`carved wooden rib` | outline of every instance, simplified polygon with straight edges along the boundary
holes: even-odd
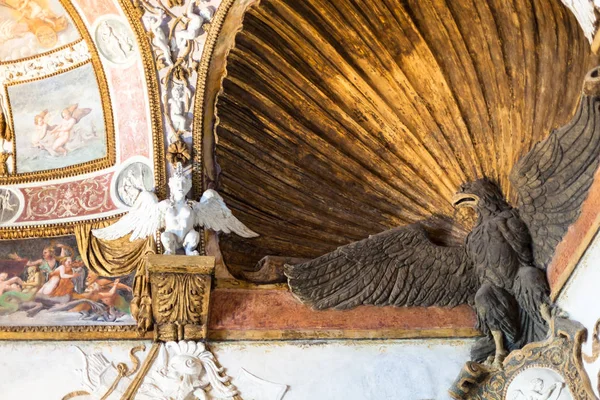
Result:
[[[515,198],[507,178],[514,163],[553,128],[566,123],[573,112],[585,73],[595,61],[573,15],[556,0],[380,0],[264,0],[245,14],[244,26],[228,59],[227,73],[217,107],[219,116],[217,157],[222,170],[220,178],[221,192],[237,217],[262,236],[250,243],[231,235],[220,242],[229,268],[250,268],[265,254],[312,258],[342,245],[395,226],[410,223],[437,213],[463,221],[463,227],[455,227],[452,238],[446,237],[451,224],[444,222],[440,241],[459,241],[469,224],[469,215],[455,215],[449,200],[459,184],[484,175],[498,181],[511,200]]]

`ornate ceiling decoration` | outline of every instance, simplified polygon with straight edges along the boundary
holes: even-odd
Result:
[[[230,269],[250,268],[265,255],[316,257],[341,245],[389,228],[437,215],[461,220],[461,226],[446,225],[445,232],[436,232],[438,240],[452,243],[461,239],[469,225],[472,215],[455,215],[450,199],[461,183],[485,176],[497,182],[510,200],[515,198],[507,178],[515,162],[553,129],[565,123],[573,113],[585,73],[596,61],[575,17],[558,1],[541,0],[441,2],[434,0],[384,0],[380,2],[264,0],[246,11],[242,28],[229,55],[217,108],[217,161],[220,167],[219,187],[236,215],[261,236],[250,245],[232,236],[221,239],[221,250]]]
[[[12,212],[0,215],[0,238],[5,239],[21,236],[42,236],[73,232],[73,224],[78,221],[97,220],[116,215],[127,202],[122,193],[126,174],[146,179],[145,185],[164,187],[164,170],[161,111],[153,58],[143,25],[137,19],[134,6],[129,1],[43,0],[28,1],[8,0],[0,4],[0,73],[2,116],[0,123],[0,182],[9,185],[0,189],[7,200]]]

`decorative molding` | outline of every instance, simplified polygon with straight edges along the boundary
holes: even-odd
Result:
[[[10,62],[0,63],[0,83],[4,85],[9,85],[15,82],[20,82],[46,78],[69,70],[90,61],[92,57],[88,47],[88,43],[81,38],[79,41],[63,46],[45,54],[43,57],[39,55]]]
[[[195,89],[195,71],[203,44],[203,37],[213,18],[214,7],[206,5],[210,0],[192,1],[180,1],[167,8],[161,1],[138,0],[134,2],[140,11],[139,16],[143,23],[148,34],[148,41],[153,49],[158,76],[160,77],[166,132],[169,144],[183,140],[183,136],[189,132],[188,125],[192,124],[191,115],[193,96]],[[199,3],[206,3],[203,8]]]
[[[152,334],[140,335],[135,325],[96,325],[94,326],[21,326],[15,327],[3,326],[0,330],[0,340],[101,340],[130,339],[135,340],[152,338]]]
[[[119,387],[123,383],[130,384],[132,380],[130,377],[138,371],[140,366],[140,361],[136,353],[140,351],[145,351],[145,345],[133,347],[130,352],[130,356],[132,363],[131,369],[126,363],[121,362],[116,365],[108,360],[102,353],[96,353],[89,355],[75,345],[75,347],[82,354],[84,361],[84,368],[79,370],[83,384],[89,392],[85,391],[76,391],[77,395],[71,393],[62,398],[73,398],[79,395],[89,395],[95,398],[99,398],[104,399],[109,397],[112,393],[117,391]]]
[[[206,127],[204,119],[206,111],[205,104],[209,95],[207,92],[207,81],[209,73],[209,68],[213,59],[216,45],[221,33],[224,23],[235,0],[223,0],[218,8],[211,24],[211,28],[206,39],[198,67],[198,76],[196,84],[196,88],[194,104],[194,121],[192,125],[192,135],[194,146],[192,157],[193,173],[192,179],[194,190],[194,195],[198,196],[203,192],[206,185],[204,181],[205,175],[205,162],[210,163],[214,167],[212,157],[205,157],[204,152],[206,147],[205,136],[212,136],[214,133],[214,126]],[[211,117],[216,118],[216,110],[211,110]],[[210,129],[210,135],[204,132]],[[215,176],[210,178],[215,181]],[[210,147],[212,153],[212,146],[207,146]]]
[[[86,179],[81,181],[53,184],[40,187],[22,188],[25,200],[25,208],[17,222],[33,222],[43,220],[52,220],[77,217],[102,213],[116,209],[108,190],[113,173]]]
[[[204,340],[207,335],[208,318],[211,282],[211,276],[214,271],[214,257],[192,256],[160,255],[148,255],[147,261],[150,278],[155,340],[164,341],[195,340]]]
[[[451,398],[459,400],[506,400],[509,391],[514,391],[513,384],[526,370],[535,379],[542,380],[542,385],[547,384],[540,376],[536,377],[536,373],[533,369],[547,371],[563,380],[564,385],[569,391],[574,400],[596,400],[588,376],[583,368],[581,348],[585,340],[587,331],[580,323],[562,318],[553,318],[550,323],[550,334],[547,340],[540,342],[530,343],[520,350],[514,351],[508,355],[500,369],[473,362],[468,362],[463,369],[449,392]],[[559,380],[554,390],[562,389]]]

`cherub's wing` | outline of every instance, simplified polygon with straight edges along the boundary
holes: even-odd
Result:
[[[533,241],[533,251],[536,266],[545,270],[551,260],[556,247],[562,240],[570,225],[577,220],[583,203],[587,196],[598,165],[600,153],[600,97],[591,95],[583,95],[573,118],[567,125],[552,131],[548,138],[536,144],[533,149],[516,164],[511,173],[510,179],[518,193],[518,205],[520,217],[527,225]]]
[[[160,229],[164,228],[164,208],[153,192],[147,191],[142,191],[130,211],[115,223],[105,228],[92,230],[93,235],[98,238],[106,240],[114,240],[131,233],[130,242],[140,238],[145,238],[153,234]]]
[[[227,233],[233,232],[245,238],[257,237],[259,235],[248,228],[232,214],[231,210],[226,205],[221,196],[215,190],[209,189],[203,195],[199,202],[194,202],[193,207],[195,214],[195,225],[199,225],[212,230]]]
[[[385,306],[437,306],[452,307],[465,303],[471,303],[478,287],[478,281],[471,262],[464,247],[447,247],[433,244],[420,223],[389,230],[360,241],[340,247],[332,252],[310,261],[301,264],[285,266],[285,271],[291,291],[303,302],[317,309],[333,308],[342,309],[350,308],[363,304]]]
[[[72,113],[72,117],[78,122],[84,117],[90,113],[91,112],[91,108],[76,108]]]

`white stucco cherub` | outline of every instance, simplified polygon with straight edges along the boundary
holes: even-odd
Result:
[[[169,180],[170,198],[159,202],[154,192],[144,190],[140,193],[134,205],[128,213],[115,223],[105,228],[93,230],[93,235],[103,240],[114,240],[131,233],[130,240],[133,241],[140,238],[145,238],[164,228],[160,238],[165,254],[175,254],[178,249],[183,248],[186,255],[198,255],[196,248],[201,238],[195,227],[200,226],[216,231],[227,233],[233,232],[245,238],[249,238],[258,236],[235,217],[217,192],[211,189],[206,190],[199,201],[188,200],[186,196],[192,186],[190,177],[184,174],[182,166],[178,164],[174,174]]]
[[[147,24],[153,35],[152,43],[154,47],[158,49],[162,52],[162,56],[166,65],[173,65],[172,59],[171,50],[169,46],[167,38],[163,30],[162,25],[165,18],[165,13],[161,8],[157,9],[157,14],[151,14],[143,17]]]
[[[203,26],[206,23],[211,21],[215,10],[211,7],[203,8],[196,12],[195,12],[194,8],[197,4],[197,0],[191,0],[188,5],[184,19],[187,20],[187,24],[185,28],[175,33],[175,39],[177,48],[182,52],[186,51],[189,44],[204,33]]]
[[[174,128],[176,132],[185,132],[186,119],[185,114],[189,108],[191,93],[189,89],[182,83],[174,82],[171,91],[171,97],[168,101],[171,119]]]

